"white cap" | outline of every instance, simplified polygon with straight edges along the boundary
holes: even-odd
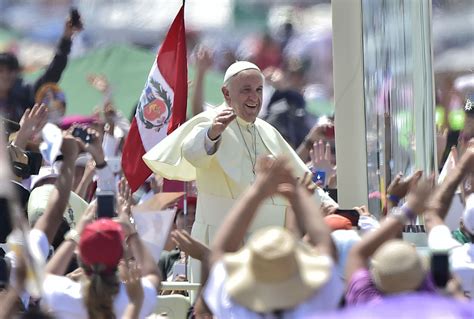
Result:
[[[472,235],[474,235],[474,193],[469,195],[466,199],[466,204],[465,209],[462,216],[463,223],[466,230]]]
[[[256,65],[250,62],[246,61],[238,61],[229,66],[225,73],[224,78],[224,84],[227,84],[228,80],[237,74],[245,70],[252,69],[253,69],[257,70],[261,72],[260,68]]]

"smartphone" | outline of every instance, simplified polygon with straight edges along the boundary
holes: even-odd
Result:
[[[313,182],[319,185],[324,186],[325,184],[326,177],[326,173],[327,172],[323,171],[312,170],[313,176],[312,181],[313,179]]]
[[[433,252],[431,258],[431,271],[434,283],[435,283],[436,287],[441,288],[445,288],[448,281],[450,277],[449,264],[449,257],[447,252]]]
[[[356,210],[352,209],[337,209],[335,213],[336,214],[340,215],[345,217],[351,221],[352,226],[357,227],[359,222],[359,218],[360,216],[358,212]]]
[[[92,142],[93,138],[92,135],[87,133],[86,129],[79,127],[75,127],[73,131],[72,134],[74,137],[79,137],[83,142],[88,143]]]
[[[97,193],[97,218],[113,218],[116,216],[115,211],[115,194],[111,191],[101,191]]]
[[[81,22],[80,21],[80,15],[77,8],[73,7],[70,10],[70,17],[72,26],[77,28],[81,28],[82,26]]]

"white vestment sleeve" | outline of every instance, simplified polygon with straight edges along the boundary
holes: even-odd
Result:
[[[214,141],[210,140],[207,134],[209,127],[208,125],[198,125],[193,129],[183,142],[182,150],[184,158],[195,167],[199,167],[204,168],[209,166],[210,161],[213,157],[216,152],[220,144],[221,137]]]

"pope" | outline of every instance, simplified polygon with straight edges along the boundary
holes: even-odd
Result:
[[[168,179],[186,181],[195,180],[198,192],[197,207],[194,225],[192,229],[192,236],[206,244],[211,244],[217,229],[227,213],[247,187],[255,181],[255,165],[259,156],[274,156],[285,155],[291,163],[295,176],[301,177],[311,172],[274,127],[257,117],[262,106],[263,74],[255,64],[243,60],[231,65],[226,71],[221,89],[225,102],[220,106],[196,115],[174,131],[142,157],[152,171]],[[249,231],[251,233],[260,228],[272,225],[284,226],[286,211],[288,204],[282,197],[272,197],[262,204]],[[334,203],[324,191],[318,188],[314,196],[316,201]]]

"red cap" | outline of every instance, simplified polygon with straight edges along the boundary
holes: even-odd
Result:
[[[102,218],[86,226],[81,234],[79,244],[79,251],[81,260],[84,265],[91,268],[94,265],[101,264],[105,266],[105,272],[114,272],[123,254],[123,244],[124,236],[121,225],[116,222],[106,218]]]
[[[331,231],[340,230],[350,230],[352,229],[352,225],[351,221],[347,218],[343,216],[336,214],[330,214],[323,218],[326,223],[331,229]]]

